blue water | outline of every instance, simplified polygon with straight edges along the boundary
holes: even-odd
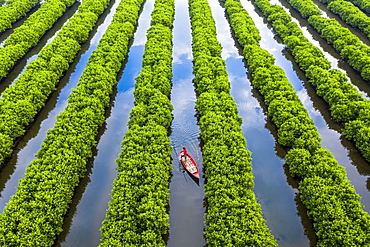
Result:
[[[202,167],[202,156],[200,148],[199,131],[197,123],[195,107],[196,96],[194,90],[192,68],[191,32],[189,15],[188,10],[188,2],[185,0],[175,0],[175,19],[173,33],[173,86],[171,94],[171,101],[174,107],[173,115],[174,119],[171,126],[171,144],[175,147],[172,153],[172,163],[173,169],[170,184],[170,200],[169,204],[170,226],[167,246],[172,247],[201,246],[205,246],[205,240],[203,234],[205,209],[203,205],[204,193],[204,181]],[[199,168],[201,179],[194,179],[187,173],[183,169],[178,159],[178,153],[182,148],[177,145],[184,145],[187,149],[188,153],[193,157]]]
[[[253,94],[251,84],[247,76],[247,70],[231,36],[229,25],[224,15],[224,10],[219,4],[217,0],[209,0],[216,23],[217,28],[218,38],[223,47],[222,59],[225,59],[228,74],[231,85],[231,93],[238,107],[239,113],[243,120],[242,130],[244,136],[247,140],[247,147],[252,153],[252,162],[255,186],[254,191],[262,208],[263,216],[266,220],[267,225],[276,239],[279,245],[284,246],[308,246],[309,242],[297,211],[295,200],[297,190],[291,187],[287,182],[290,177],[286,174],[283,166],[285,161],[279,157],[284,155],[284,151],[276,142],[271,132],[266,126],[271,124],[266,118],[260,104]],[[273,44],[268,43],[265,47],[274,53],[278,52],[278,48]]]
[[[96,154],[92,163],[88,169],[88,176],[82,180],[77,193],[73,201],[73,208],[70,212],[64,226],[64,232],[58,237],[57,246],[96,246],[100,243],[101,235],[99,230],[105,217],[106,210],[111,199],[110,193],[114,179],[117,174],[116,169],[117,165],[115,161],[121,151],[121,143],[127,130],[127,124],[134,100],[133,92],[134,92],[135,79],[141,71],[141,66],[146,38],[146,32],[149,27],[150,15],[154,6],[154,0],[147,0],[140,15],[138,28],[134,36],[134,41],[128,55],[128,59],[117,85],[117,90],[112,107],[96,149]]]
[[[367,187],[367,182],[370,178],[370,166],[365,160],[361,158],[358,152],[352,144],[344,139],[339,132],[339,126],[332,121],[328,114],[328,107],[315,93],[309,83],[306,82],[302,72],[295,62],[290,61],[290,55],[284,49],[284,45],[279,43],[273,38],[272,31],[268,29],[266,25],[256,24],[260,31],[262,39],[260,43],[262,47],[270,51],[276,59],[276,64],[283,68],[289,80],[292,84],[298,96],[307,110],[310,117],[314,122],[322,139],[322,146],[329,149],[334,155],[336,159],[346,170],[347,176],[355,188],[358,194],[362,197],[361,201],[367,211],[370,211],[370,191]],[[240,1],[256,23],[261,23],[262,19],[253,10],[253,5],[247,0]]]
[[[91,38],[90,42],[84,44],[81,51],[78,55],[79,59],[75,60],[66,75],[61,79],[60,86],[57,91],[53,94],[52,98],[45,107],[47,110],[46,115],[47,115],[46,119],[41,122],[39,126],[35,126],[31,127],[38,133],[33,133],[34,137],[31,138],[19,152],[15,154],[9,162],[15,165],[6,165],[3,172],[0,173],[0,188],[3,188],[0,192],[0,211],[2,212],[6,204],[10,200],[10,196],[15,194],[19,179],[23,178],[26,168],[31,161],[35,159],[34,155],[36,154],[41,147],[41,145],[46,136],[47,130],[53,128],[56,121],[56,116],[66,108],[69,95],[76,86],[79,79],[93,50],[95,50],[100,39],[112,19],[113,11],[101,19],[100,20],[101,24]],[[111,9],[115,9],[118,5],[116,2]]]
[[[305,37],[313,44],[321,50],[325,57],[331,64],[331,68],[338,69],[347,76],[349,83],[350,81],[364,98],[370,99],[370,87],[369,83],[364,81],[361,77],[358,72],[354,71],[349,65],[342,60],[338,52],[337,52],[323,39],[320,36],[306,21],[302,19],[300,15],[293,9],[289,9],[285,6],[290,6],[286,1],[282,0],[272,0],[271,3],[280,6],[284,8],[286,12],[292,16],[292,21],[296,22],[301,29]],[[350,28],[351,30],[354,28]]]
[[[260,45],[272,53],[276,60],[275,64],[283,68],[289,80],[292,84],[298,96],[307,110],[310,117],[314,122],[319,132],[322,139],[322,146],[328,148],[334,155],[337,161],[346,169],[348,178],[354,186],[357,192],[362,198],[361,202],[369,209],[370,205],[370,194],[367,185],[367,180],[369,180],[370,170],[368,163],[361,158],[356,150],[351,143],[345,141],[339,132],[339,126],[334,123],[328,116],[328,106],[324,104],[322,100],[314,93],[312,87],[306,82],[302,72],[295,63],[291,61],[290,55],[284,50],[285,46],[277,42],[272,31],[268,28],[266,24],[263,24],[264,20],[253,10],[254,6],[248,0],[241,0],[241,3],[251,16],[259,30],[262,38]]]
[[[0,93],[2,93],[6,88],[11,86],[19,77],[26,69],[26,66],[30,64],[30,62],[36,59],[38,55],[42,48],[54,40],[56,36],[59,32],[61,27],[67,23],[69,19],[76,11],[79,5],[79,2],[77,2],[65,11],[62,17],[54,24],[52,28],[47,31],[44,36],[42,36],[39,42],[36,46],[32,48],[20,59],[15,63],[14,67],[10,70],[8,75],[4,78],[0,79]]]

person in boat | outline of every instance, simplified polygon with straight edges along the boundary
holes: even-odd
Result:
[[[185,164],[187,157],[188,156],[184,155],[182,156],[181,157],[182,162],[184,162]]]
[[[185,147],[183,146],[182,145],[183,149],[184,155],[181,156],[181,158],[183,162],[186,162],[187,156],[187,151]]]

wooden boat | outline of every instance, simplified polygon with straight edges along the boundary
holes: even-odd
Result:
[[[197,166],[196,163],[192,157],[188,154],[185,147],[184,146],[182,151],[180,151],[180,161],[183,166],[190,174],[196,178],[200,179],[199,170]]]

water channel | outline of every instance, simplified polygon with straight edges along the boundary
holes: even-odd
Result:
[[[81,2],[76,1],[72,6],[68,8],[64,14],[59,18],[52,28],[47,31],[40,39],[39,43],[34,47],[27,51],[24,57],[18,60],[5,78],[0,78],[0,94],[7,88],[11,86],[19,77],[26,69],[27,65],[29,65],[31,61],[36,59],[41,49],[54,40],[54,39],[61,29],[61,27],[65,25],[76,11]]]
[[[298,181],[290,176],[284,160],[286,150],[276,143],[276,127],[266,115],[266,107],[261,96],[250,84],[250,77],[230,29],[224,10],[217,0],[209,0],[217,28],[217,37],[223,47],[222,57],[225,61],[231,84],[231,93],[238,107],[239,114],[243,119],[242,129],[253,158],[253,173],[255,177],[255,193],[261,206],[266,223],[280,246],[314,246],[316,242],[311,223],[297,194]],[[105,124],[100,130],[97,146],[94,150],[94,156],[89,163],[86,175],[78,187],[63,227],[64,231],[58,236],[55,246],[98,246],[101,236],[99,231],[107,209],[113,181],[117,174],[115,160],[120,152],[121,142],[127,130],[127,123],[134,99],[133,94],[135,79],[141,69],[142,56],[154,0],[146,0],[126,63],[119,77],[119,81],[112,99],[112,106],[107,111],[107,119]],[[352,142],[347,141],[339,134],[340,126],[331,120],[326,103],[317,95],[280,40],[271,30],[265,20],[248,0],[241,0],[242,4],[254,21],[261,34],[261,47],[271,52],[276,59],[276,64],[283,68],[320,133],[323,145],[331,150],[340,164],[346,168],[349,178],[362,198],[362,202],[368,211],[370,206],[370,164],[363,160]],[[25,136],[19,141],[11,158],[6,164],[0,174],[0,212],[14,192],[19,179],[23,177],[26,167],[34,158],[48,130],[53,127],[57,116],[66,106],[71,89],[75,87],[90,56],[111,21],[119,1],[113,2],[100,18],[97,26],[92,33],[56,90]],[[173,146],[184,144],[202,170],[202,159],[197,118],[197,113],[194,108],[196,97],[192,80],[191,32],[187,0],[175,0],[176,5],[173,42],[174,47],[171,101],[174,107],[170,138]],[[177,148],[172,157],[173,170],[170,182],[170,226],[167,242],[167,246],[204,246],[204,180],[194,181],[179,166]],[[333,66],[344,70],[349,77],[354,80],[348,67],[344,68],[337,53],[308,26],[306,21],[289,8],[296,21],[300,24],[306,36],[325,52],[325,56],[331,61]],[[281,4],[286,8],[285,0],[281,0]],[[16,66],[12,72],[16,75]]]
[[[19,179],[23,178],[27,165],[36,158],[34,156],[40,148],[48,129],[52,129],[56,121],[56,117],[67,105],[67,99],[73,88],[75,88],[80,77],[93,50],[95,50],[99,41],[112,19],[113,14],[119,3],[113,1],[108,8],[99,19],[97,24],[90,34],[88,42],[84,43],[82,48],[66,73],[61,79],[56,91],[51,95],[49,100],[36,118],[34,123],[30,127],[26,135],[19,140],[11,157],[4,167],[0,174],[0,212],[2,212],[11,195],[15,194]]]
[[[24,21],[28,19],[28,17],[36,11],[38,10],[38,8],[42,5],[38,4],[28,12],[27,11],[26,15],[12,24],[12,27],[2,32],[0,32],[0,46],[2,46],[3,41],[7,39],[8,36],[12,33],[14,29],[20,26],[24,23]],[[1,7],[1,3],[0,5]]]
[[[113,182],[117,174],[116,169],[117,165],[115,161],[121,151],[121,143],[127,130],[127,123],[129,119],[129,115],[134,105],[134,98],[133,93],[134,89],[135,79],[140,73],[143,53],[146,40],[146,32],[150,25],[150,15],[154,7],[154,0],[147,0],[144,5],[138,21],[138,25],[125,65],[122,72],[119,76],[119,81],[113,96],[112,105],[107,114],[105,125],[101,128],[99,140],[93,159],[89,164],[86,176],[81,182],[77,189],[72,202],[72,206],[65,220],[63,228],[64,230],[58,237],[55,246],[96,246],[100,243],[101,235],[99,231],[105,216],[108,203],[111,199],[110,194]]]
[[[261,33],[262,39],[260,43],[262,47],[270,51],[276,59],[276,64],[282,67],[285,71],[289,80],[293,85],[299,97],[306,108],[311,118],[313,119],[322,139],[322,145],[330,150],[334,155],[339,163],[345,167],[349,179],[363,199],[361,201],[365,206],[365,210],[369,211],[370,207],[370,197],[368,183],[370,172],[370,168],[369,163],[364,160],[358,152],[352,143],[344,139],[338,131],[341,127],[331,120],[328,110],[328,106],[321,98],[317,96],[312,86],[307,81],[303,73],[294,61],[290,53],[286,50],[278,37],[274,35],[272,31],[268,29],[266,24],[262,24],[263,21],[257,17],[259,12],[253,10],[254,6],[248,0],[241,0],[243,6],[249,13],[255,22]]]
[[[174,107],[173,115],[174,117],[171,127],[171,144],[175,147],[173,152],[172,161],[173,169],[170,184],[170,204],[169,209],[170,221],[169,238],[166,246],[173,247],[200,246],[205,246],[205,240],[203,235],[204,225],[204,217],[205,209],[203,204],[204,196],[204,181],[201,150],[200,145],[199,129],[197,123],[197,113],[195,109],[195,104],[196,98],[195,89],[192,81],[194,77],[192,73],[192,50],[191,46],[192,42],[190,20],[187,0],[175,0],[175,18],[173,34],[173,86],[171,94],[171,101]],[[189,153],[195,160],[201,172],[201,178],[198,180],[194,180],[183,170],[178,158],[179,152],[182,148],[178,145],[184,145]]]
[[[296,22],[301,29],[305,37],[313,44],[321,50],[324,54],[325,58],[331,62],[332,68],[338,69],[342,71],[346,75],[348,79],[359,91],[365,98],[370,99],[370,84],[362,79],[359,73],[341,59],[340,54],[330,45],[322,38],[321,38],[319,33],[304,19],[300,15],[286,0],[272,0],[270,4],[275,4],[280,6],[284,8],[286,12],[290,14],[294,22]],[[357,31],[351,27],[347,28],[352,32]]]

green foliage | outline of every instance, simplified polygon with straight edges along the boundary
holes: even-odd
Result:
[[[134,107],[130,114],[129,127],[123,142],[120,157],[117,161],[119,173],[114,182],[106,218],[101,229],[102,233],[102,246],[166,246],[162,236],[167,233],[169,217],[167,211],[169,196],[168,181],[170,177],[171,164],[170,159],[172,150],[168,136],[168,130],[171,124],[173,107],[169,99],[171,87],[172,71],[172,28],[174,17],[174,0],[156,0],[152,15],[151,26],[147,33],[147,40],[142,62],[143,68],[136,81],[134,94],[135,98]],[[115,15],[115,21],[119,18],[126,19]]]
[[[25,128],[33,121],[35,116],[45,104],[50,94],[54,91],[56,86],[66,70],[67,70],[80,49],[82,43],[86,41],[89,33],[95,25],[98,19],[98,15],[88,10],[85,5],[89,5],[89,2],[94,0],[88,0],[79,6],[79,13],[75,14],[63,28],[52,42],[42,49],[37,59],[33,60],[27,67],[26,70],[12,86],[4,91],[0,100],[0,133],[7,135],[14,141],[25,133]],[[67,5],[73,4],[72,0],[64,1],[54,0],[50,0],[42,5],[21,27],[14,32],[15,36],[11,36],[6,42],[4,48],[0,48],[0,59],[0,67],[6,68],[10,68],[13,64],[20,56],[19,52],[25,53],[29,47],[29,44],[24,46],[27,43],[21,40],[21,36],[27,38],[28,31],[39,25],[41,21],[45,27],[52,24],[58,17],[53,14],[61,15],[65,9]],[[9,146],[1,146],[2,149],[7,150],[12,147],[12,143],[7,142]],[[0,156],[0,163],[2,163],[6,157]],[[105,0],[105,5],[107,8],[109,0]],[[7,151],[0,151],[4,154],[11,154]],[[3,70],[4,75],[8,72]],[[120,65],[115,66],[120,68]],[[26,33],[22,34],[24,30]]]
[[[107,220],[103,221],[102,234],[103,237],[101,246],[131,246],[129,245],[166,246],[161,234],[167,234],[169,217],[166,209],[169,200],[168,181],[170,175],[171,165],[170,160],[171,152],[170,141],[167,135],[167,129],[162,126],[155,124],[150,124],[142,127],[136,125],[132,125],[127,132],[124,140],[122,144],[122,151],[118,160],[118,169],[119,173],[115,179],[107,213]]]
[[[365,158],[370,161],[370,148],[369,144],[370,140],[370,129],[369,124],[370,126],[369,116],[367,116],[369,118],[366,120],[357,120],[351,121],[347,123],[345,129],[345,133],[347,138],[356,142],[356,147],[363,153]],[[366,109],[368,115],[369,115],[369,109],[370,108]]]
[[[216,92],[214,93],[229,92],[230,90],[230,83],[229,83],[225,66],[225,62],[220,57],[216,57],[207,55],[200,55],[200,54],[194,62],[194,66],[193,66],[195,77],[194,82],[196,85],[196,90],[199,94],[205,92]]]
[[[298,10],[302,16],[303,18],[307,18],[313,15],[321,15],[321,11],[318,8],[313,1],[309,1],[293,0],[289,0],[289,2],[292,6],[294,8]]]
[[[5,77],[18,59],[25,55],[28,50],[36,45],[47,30],[51,28],[55,22],[59,19],[65,11],[69,5],[70,5],[75,1],[71,0],[68,2],[60,0],[49,0],[42,4],[40,8],[34,13],[19,27],[13,30],[14,31],[6,41],[3,47],[0,47],[0,57],[3,58],[0,64],[0,77]]]
[[[348,0],[351,2],[355,5],[357,6],[366,13],[369,14],[370,14],[370,0]]]
[[[5,208],[4,213],[0,215],[0,246],[50,246],[54,244],[55,237],[62,231],[64,217],[68,211],[77,185],[85,174],[87,161],[93,156],[92,147],[96,146],[96,138],[99,129],[104,123],[106,110],[110,102],[110,96],[117,81],[116,77],[128,52],[128,44],[133,35],[133,28],[137,23],[140,7],[144,1],[123,0],[120,5],[122,10],[116,12],[115,16],[129,15],[131,19],[128,25],[116,20],[125,20],[129,18],[115,18],[99,43],[97,49],[93,53],[102,56],[92,55],[81,77],[77,86],[70,95],[66,109],[58,116],[54,128],[48,131],[46,138],[34,161],[29,165],[23,179],[21,179],[16,193]],[[49,62],[56,67],[64,65],[61,63],[57,64],[63,55],[63,51],[67,52],[67,48],[55,49],[55,57],[50,51],[44,52],[41,60],[34,62],[28,71],[37,71],[42,68],[43,73],[38,75],[44,76],[38,82],[29,74],[24,78],[40,84],[38,93],[32,88],[33,94],[22,101],[19,95],[8,90],[9,103],[13,98],[24,109],[20,110],[20,114],[6,114],[6,116],[18,117],[22,120],[27,108],[35,114],[40,107],[35,105],[32,100],[48,97],[43,93],[56,85],[47,79],[53,80],[56,75],[45,70],[44,66]],[[148,204],[138,207],[140,220],[154,222],[153,218],[160,213],[166,214],[165,207],[154,207],[153,203],[159,198],[168,197],[167,195],[152,189],[153,195]],[[1,140],[0,145],[11,143],[13,139],[0,133]],[[158,138],[159,145],[166,145],[168,154],[170,151],[168,138],[164,140]],[[163,234],[163,226],[167,224],[167,218],[160,223],[162,227],[154,226]],[[152,236],[152,232],[148,231],[143,233],[142,238],[148,239]],[[153,133],[156,128],[149,128],[148,133],[149,139],[153,138]],[[8,131],[9,126],[1,120],[2,128]],[[78,47],[78,41],[73,41],[71,48]],[[71,54],[67,54],[64,62],[69,62]],[[163,162],[164,158],[159,155],[157,163]],[[156,132],[168,134],[163,128]],[[63,37],[59,39],[67,41],[72,39]],[[23,88],[16,83],[13,88]],[[9,150],[2,148],[2,155]],[[146,193],[147,186],[141,190]],[[133,9],[132,13],[124,8]],[[18,110],[18,105],[11,110]],[[118,32],[122,35],[111,35]],[[81,6],[89,2],[85,0]],[[88,14],[85,9],[83,15]],[[169,155],[166,156],[169,164]],[[157,189],[156,185],[150,187]],[[92,25],[88,21],[86,25]],[[159,181],[163,182],[163,176]],[[118,55],[117,51],[123,53]],[[112,49],[107,49],[108,45]],[[0,101],[2,105],[4,101]]]
[[[244,48],[244,52],[246,59],[250,59],[249,61],[250,61],[248,65],[250,70],[252,73],[258,69],[256,68],[268,68],[272,66],[273,66],[275,59],[270,53],[265,50],[260,48],[257,44],[253,45],[246,45]],[[257,59],[251,59],[249,58],[255,57]]]
[[[360,197],[356,194],[355,190],[348,180],[339,179],[345,171],[338,170],[324,176],[315,176],[306,178],[300,184],[299,189],[302,194],[301,198],[303,202],[307,207],[309,216],[315,220],[314,224],[319,240],[317,246],[342,246],[344,242],[349,245],[356,246],[366,246],[370,243],[369,234],[369,217],[368,213],[362,210],[362,206],[359,201]],[[335,160],[330,157],[325,157],[326,160],[321,163],[317,163],[318,170],[322,170],[321,166],[325,165],[325,169],[330,169],[330,159]],[[327,180],[327,175],[334,177]],[[324,154],[320,154],[322,160]],[[325,214],[321,213],[325,210]]]
[[[200,114],[199,124],[201,137],[204,144],[202,148],[204,172],[206,179],[205,190],[207,203],[206,226],[205,233],[207,244],[211,246],[276,246],[276,243],[268,229],[262,216],[261,209],[253,192],[253,179],[250,153],[246,148],[246,142],[241,130],[242,119],[238,115],[237,107],[230,93],[230,86],[224,62],[221,58],[221,47],[216,38],[215,24],[207,0],[190,0],[190,12],[192,29],[194,65],[193,69],[195,86],[199,96],[196,102],[196,108]],[[238,30],[236,35],[240,43],[254,47],[260,38],[259,33],[248,14],[242,10],[240,2],[236,1],[226,1],[224,6],[228,6],[228,14],[233,17],[232,21]],[[259,63],[270,64],[273,57],[269,56]],[[252,41],[249,37],[253,37],[257,40]]]
[[[321,147],[319,134],[303,105],[295,94],[282,69],[272,65],[273,60],[265,58],[270,56],[257,45],[245,45],[244,50],[244,55],[253,78],[252,83],[263,95],[268,108],[268,114],[277,126],[278,130],[278,142],[291,148],[285,157],[291,174],[303,178],[299,184],[299,193],[304,204],[307,208],[309,217],[313,220],[316,233],[318,237],[317,246],[366,246],[370,244],[370,217],[362,208],[360,198],[347,178],[344,168],[340,166],[329,151]],[[348,138],[362,140],[357,142],[359,148],[368,149],[368,144],[370,140],[370,130],[367,126],[370,121],[370,106],[338,70],[329,70],[329,63],[325,61],[322,54],[306,40],[297,26],[286,22],[287,18],[280,19],[283,9],[270,4],[268,0],[255,0],[254,2],[272,24],[291,50],[294,57],[307,76],[317,88],[318,93],[331,104],[333,117],[343,120],[354,119],[362,119],[349,122],[346,126],[346,133]],[[322,18],[314,15],[309,18]],[[318,22],[318,25],[326,25]],[[308,5],[301,7],[305,9]]]
[[[335,121],[342,122],[355,121],[359,119],[369,119],[370,102],[362,96],[352,84],[348,82],[346,77],[341,71],[334,69],[329,71],[330,65],[318,48],[314,47],[303,35],[298,27],[288,26],[290,27],[282,30],[281,25],[276,26],[274,20],[271,20],[276,31],[280,34],[283,39],[285,44],[292,50],[292,53],[300,67],[306,74],[312,84],[316,86],[317,94],[323,98],[330,106],[330,112],[332,117]],[[352,34],[349,30],[344,28],[335,19],[327,19],[318,15],[312,15],[308,20],[321,34],[330,43],[340,52],[342,57],[348,60],[349,64],[355,69],[361,72],[362,77],[370,80],[370,48],[362,44],[358,38]],[[358,149],[367,160],[370,160],[370,150],[363,145],[365,139],[355,138],[354,140]],[[344,14],[344,9],[351,5],[351,3],[339,0],[334,0],[328,5],[341,10]],[[299,4],[306,5],[307,1],[296,0],[291,5],[300,11]],[[366,128],[370,126],[370,121],[365,121],[363,127]]]
[[[370,37],[370,28],[369,30],[370,22],[370,18],[352,3],[347,1],[341,0],[334,0],[336,1],[331,1],[328,5],[328,9],[334,13],[340,16],[343,21],[344,21],[355,28],[357,28],[363,32],[369,37]]]
[[[165,128],[169,128],[172,120],[172,113],[173,107],[168,99],[168,97],[160,92],[158,89],[151,89],[142,87],[135,90],[135,106],[132,110],[130,116],[130,120],[128,124],[130,127],[132,124],[136,124],[140,126],[144,126],[150,123],[154,123],[158,125],[164,126]]]
[[[39,3],[39,0],[11,0],[13,1],[8,1],[6,5],[0,6],[0,33],[1,33],[12,26],[12,23],[26,15],[27,12],[29,11]]]
[[[66,38],[77,41],[77,42],[81,44],[85,42],[88,38],[92,26],[97,22],[98,17],[97,13],[96,15],[93,11],[86,11],[82,12],[80,11],[73,16],[73,22],[69,22],[66,26],[64,26],[60,32],[60,36]]]
[[[0,159],[3,160],[8,157],[9,157],[12,151],[11,146],[12,148],[13,143],[12,138],[7,135],[3,135],[5,134],[0,133]]]
[[[244,46],[249,45],[256,44],[261,38],[258,30],[255,26],[251,17],[244,11],[242,11],[242,6],[240,2],[236,1],[226,1],[225,5],[228,14],[230,18],[231,24],[234,28],[236,37],[238,40],[238,42]],[[253,39],[248,38],[253,35]]]
[[[348,60],[348,63],[356,70],[361,73],[362,78],[365,80],[370,80],[370,75],[369,71],[370,63],[370,48],[367,46],[361,43],[360,39],[353,34],[346,28],[342,27],[335,19],[328,19],[317,14],[311,15],[307,15],[301,7],[310,4],[314,4],[312,0],[289,0],[293,7],[299,11],[304,18],[308,18],[309,23],[319,32],[322,37],[338,51],[343,59]],[[362,29],[368,36],[370,33],[369,25],[370,23],[369,18],[360,11],[348,1],[336,0],[331,2],[328,6],[333,11],[341,15],[348,22],[360,29]]]

